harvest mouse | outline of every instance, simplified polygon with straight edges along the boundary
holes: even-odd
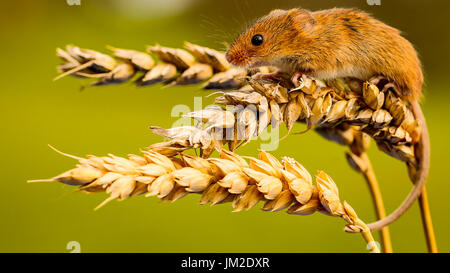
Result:
[[[290,10],[274,10],[258,20],[239,35],[226,52],[226,58],[232,65],[244,67],[272,66],[278,69],[273,76],[280,72],[290,75],[293,83],[297,86],[299,77],[306,75],[324,80],[347,77],[356,78],[362,80],[369,80],[383,77],[390,81],[390,87],[405,101],[409,103],[416,119],[420,121],[423,131],[420,141],[416,146],[416,152],[419,156],[420,160],[417,174],[413,179],[415,183],[414,187],[402,205],[389,216],[369,225],[372,230],[377,230],[393,222],[405,212],[420,195],[425,183],[428,174],[429,164],[429,144],[428,133],[423,115],[418,102],[422,94],[423,76],[420,61],[414,48],[410,42],[401,36],[400,31],[383,23],[362,11],[351,9],[334,9],[311,12],[307,10],[294,8]]]

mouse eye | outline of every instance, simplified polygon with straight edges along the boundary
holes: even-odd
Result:
[[[261,45],[264,41],[264,37],[260,34],[257,34],[253,36],[251,42],[253,45],[257,46]]]

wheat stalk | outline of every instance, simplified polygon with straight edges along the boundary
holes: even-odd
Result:
[[[79,191],[90,193],[95,192],[107,192],[110,196],[94,209],[98,209],[115,198],[121,200],[143,194],[147,196],[156,196],[162,200],[174,202],[189,193],[201,193],[200,204],[215,204],[231,202],[235,212],[251,209],[260,201],[264,201],[263,211],[278,211],[288,208],[287,212],[291,214],[308,215],[318,211],[326,215],[339,217],[347,221],[346,232],[361,233],[370,247],[371,252],[380,252],[374,240],[368,227],[357,215],[351,206],[346,202],[340,202],[339,193],[336,183],[325,172],[319,171],[316,176],[316,186],[308,171],[299,163],[292,158],[286,157],[280,162],[272,154],[260,150],[258,158],[249,157],[249,163],[242,157],[232,152],[222,149],[218,158],[211,158],[207,159],[182,153],[177,157],[168,157],[151,150],[143,151],[143,156],[130,155],[126,158],[110,155],[102,157],[92,156],[81,158],[61,153],[78,160],[79,164],[73,169],[50,179],[38,180],[31,180],[28,182],[56,181],[66,184],[79,186]]]

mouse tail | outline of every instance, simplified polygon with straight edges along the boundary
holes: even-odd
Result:
[[[393,212],[388,216],[378,221],[368,224],[368,226],[372,231],[380,229],[392,223],[405,213],[419,197],[425,185],[428,176],[430,163],[430,146],[429,135],[424,115],[418,102],[414,101],[410,104],[415,118],[421,123],[422,129],[421,137],[419,142],[415,144],[415,152],[417,160],[417,172],[411,177],[414,183],[414,187],[401,205]]]

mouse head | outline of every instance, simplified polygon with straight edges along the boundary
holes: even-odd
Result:
[[[275,10],[258,20],[244,31],[232,44],[226,53],[227,60],[233,65],[245,67],[255,67],[265,65],[273,65],[278,61],[291,55],[298,50],[299,44],[307,43],[308,37],[314,27],[316,20],[309,11],[295,8],[290,10]]]

